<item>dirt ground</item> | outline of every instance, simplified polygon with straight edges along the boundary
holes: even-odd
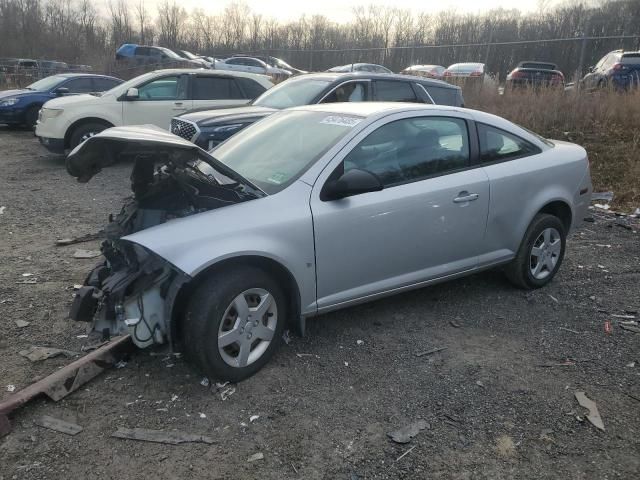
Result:
[[[640,307],[640,221],[626,219],[632,230],[615,225],[615,217],[596,214],[595,221],[571,236],[563,268],[549,287],[531,293],[512,288],[499,272],[487,272],[309,320],[306,338],[292,337],[263,371],[238,385],[204,387],[200,375],[182,360],[159,350],[137,352],[123,368],[109,371],[58,403],[39,398],[12,416],[14,431],[0,440],[0,479],[135,479],[164,478],[261,479],[542,479],[640,479],[640,333],[623,330],[616,315],[636,315]],[[65,247],[54,247],[54,240],[98,231],[128,193],[129,164],[120,164],[101,173],[90,184],[79,184],[65,172],[63,159],[44,153],[31,133],[0,129],[0,206],[6,207],[0,217],[0,400],[9,397],[8,384],[20,389],[71,360],[60,357],[33,364],[18,353],[32,345],[58,347],[80,352],[85,326],[66,319],[75,284],[80,283],[95,261],[72,258],[78,248],[98,249],[98,242]],[[118,426],[173,430],[209,435],[217,441],[212,445],[192,443],[175,446],[111,438]],[[70,420],[85,428],[74,437],[37,427],[33,421],[44,415]],[[599,431],[585,419],[585,411],[573,397],[580,390],[597,403],[606,431]],[[386,433],[421,419],[430,425],[404,446],[393,442]],[[446,350],[418,357],[415,353],[440,347]],[[249,456],[261,452],[265,458],[249,463]],[[613,322],[611,334],[605,333],[605,320]],[[31,322],[19,329],[16,320]],[[222,392],[236,391],[223,400]]]

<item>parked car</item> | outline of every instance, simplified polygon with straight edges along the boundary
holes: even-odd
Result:
[[[291,71],[273,67],[261,60],[256,58],[243,56],[239,56],[216,61],[213,68],[220,70],[229,70],[246,72],[266,75],[274,77],[280,80],[288,78],[291,76]]]
[[[182,58],[196,62],[204,68],[211,68],[213,63],[208,61],[200,57],[195,55],[188,51],[184,50],[172,50]]]
[[[543,87],[564,87],[565,80],[564,75],[558,68],[556,64],[548,62],[532,61],[522,61],[507,75],[505,89],[512,89],[520,87],[530,87],[534,88]]]
[[[165,66],[177,68],[203,68],[202,62],[184,58],[167,48],[155,46],[145,46],[133,44],[122,44],[116,52],[116,61],[130,63],[136,66],[147,65],[152,65]]]
[[[282,59],[268,55],[260,56],[262,55],[258,55],[254,57],[264,62],[270,66],[276,68],[288,71],[294,75],[304,74],[309,72],[293,67]],[[249,55],[238,54],[233,57],[246,57]]]
[[[5,58],[0,60],[0,69],[3,73],[12,74],[21,73],[32,74],[37,72],[38,68],[38,64],[37,60],[28,59],[20,58]]]
[[[0,91],[0,124],[19,125],[34,127],[38,117],[38,113],[43,105],[52,99],[85,93],[102,92],[111,89],[124,81],[110,76],[87,74],[59,74],[39,80],[22,89]]]
[[[611,87],[617,90],[627,90],[633,87],[638,88],[640,85],[640,51],[630,51],[616,50],[605,55],[595,66],[590,68],[590,72],[581,80],[580,86],[590,90],[601,88]]]
[[[79,64],[69,64],[69,67],[68,65],[70,71],[79,72],[89,72],[93,71],[93,67],[89,65]]]
[[[44,77],[61,73],[68,72],[70,69],[68,64],[64,62],[48,60],[37,60],[38,68],[40,75]]]
[[[485,87],[497,88],[497,83],[492,76],[487,73],[485,69],[485,64],[481,63],[458,63],[449,66],[443,73],[443,79],[451,83],[468,88],[480,88]]]
[[[140,348],[159,343],[182,345],[187,355],[208,377],[237,382],[257,372],[274,355],[286,327],[303,332],[307,317],[495,267],[503,267],[512,283],[527,290],[543,287],[553,279],[562,264],[568,232],[586,215],[592,190],[586,150],[566,142],[550,142],[501,118],[483,112],[432,105],[369,102],[306,106],[281,111],[238,133],[210,154],[183,139],[157,129],[140,127],[110,128],[85,142],[66,159],[69,174],[87,181],[114,153],[132,151],[138,155],[131,174],[134,196],[105,229],[107,237],[101,248],[107,260],[92,271],[76,294],[70,313],[74,320],[93,322],[93,329],[101,334],[129,334]],[[167,162],[166,167],[153,168],[158,161]]]
[[[72,149],[87,138],[109,127],[125,125],[151,124],[167,128],[173,116],[191,109],[197,108],[245,104],[273,85],[267,77],[238,72],[220,72],[205,70],[170,69],[151,72],[132,79],[110,90],[99,97],[85,95],[56,99],[47,103],[42,110],[36,128],[36,133],[42,145],[54,153],[63,153],[67,149]]]
[[[319,73],[294,77],[265,92],[248,107],[191,112],[172,118],[170,131],[206,149],[210,149],[252,123],[279,110],[291,107],[319,103],[378,101],[388,101],[428,103],[457,106],[464,106],[461,88],[440,81],[402,75],[375,74],[369,73]]]
[[[423,76],[429,78],[442,79],[445,70],[445,66],[435,65],[414,65],[407,68],[400,73],[410,75]]]
[[[392,74],[393,72],[387,68],[381,65],[365,63],[353,63],[345,65],[333,67],[327,70],[329,72],[360,72],[383,73]]]

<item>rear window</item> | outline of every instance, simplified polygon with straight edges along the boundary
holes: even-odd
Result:
[[[635,52],[633,53],[627,53],[622,55],[622,62],[625,64],[640,65],[640,52]]]
[[[376,100],[379,101],[402,102],[416,102],[418,101],[411,85],[409,82],[395,81],[375,81],[376,95]]]
[[[553,70],[557,70],[557,65],[549,63],[533,62],[525,62],[520,65],[520,68],[533,69]]]

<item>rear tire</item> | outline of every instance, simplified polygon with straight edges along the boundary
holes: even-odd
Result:
[[[104,130],[110,127],[106,124],[94,122],[89,122],[79,125],[73,132],[70,138],[70,149],[72,150],[81,143],[87,139]]]
[[[562,264],[566,245],[566,234],[564,224],[556,217],[549,214],[537,214],[532,221],[525,234],[515,259],[505,267],[505,273],[508,279],[519,288],[528,289],[536,289],[547,285],[554,277]]]
[[[254,374],[268,362],[279,346],[288,314],[288,304],[281,288],[273,278],[258,268],[247,266],[239,266],[212,274],[197,287],[188,302],[182,326],[185,353],[188,359],[209,377],[226,381],[237,382],[247,378]]]

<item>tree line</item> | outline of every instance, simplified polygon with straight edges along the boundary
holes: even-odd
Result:
[[[156,44],[171,48],[181,48],[197,53],[222,57],[237,53],[258,53],[278,56],[301,69],[322,70],[337,65],[355,62],[381,63],[395,71],[417,63],[448,65],[460,61],[486,61],[488,70],[503,77],[518,61],[531,59],[553,61],[567,74],[573,73],[580,65],[593,65],[604,53],[617,48],[640,49],[640,0],[593,0],[569,1],[550,9],[550,0],[539,0],[537,11],[524,13],[516,9],[495,9],[478,14],[457,12],[452,10],[429,14],[386,6],[373,5],[354,7],[350,21],[337,23],[322,15],[303,16],[293,21],[284,22],[254,12],[242,1],[229,4],[216,15],[197,8],[188,13],[176,0],[166,0],[151,10],[143,0],[110,0],[106,12],[99,13],[91,0],[0,0],[0,57],[42,58],[93,65],[98,70],[112,70],[115,50],[122,43]],[[590,40],[584,49],[581,41],[552,42],[547,40],[584,37],[631,36],[627,39]],[[501,42],[536,41],[531,43],[505,45]]]

